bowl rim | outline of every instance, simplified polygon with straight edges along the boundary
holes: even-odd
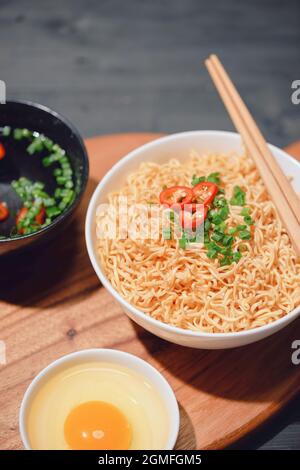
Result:
[[[83,139],[78,130],[70,120],[63,115],[46,106],[39,103],[25,100],[12,99],[14,100],[7,100],[5,104],[12,104],[23,105],[35,108],[50,114],[68,127],[76,138],[79,144],[83,158],[83,168],[80,189],[71,205],[47,226],[42,228],[36,232],[30,234],[14,236],[13,238],[8,238],[0,239],[0,244],[5,244],[12,243],[18,240],[23,240],[38,237],[54,227],[67,215],[73,212],[73,211],[79,203],[84,193],[87,186],[89,175],[89,163],[87,151]]]
[[[116,300],[120,303],[123,308],[128,310],[138,318],[159,329],[165,332],[187,337],[208,339],[217,338],[224,339],[246,337],[252,337],[259,333],[263,333],[271,331],[280,325],[284,326],[286,323],[290,323],[300,315],[300,305],[284,316],[268,324],[263,326],[237,332],[215,333],[204,332],[184,329],[163,322],[149,316],[125,300],[113,287],[101,269],[97,254],[94,248],[92,236],[93,222],[93,214],[98,199],[98,195],[102,188],[114,173],[142,151],[158,146],[163,142],[181,137],[212,135],[218,134],[221,137],[231,137],[241,139],[240,135],[235,132],[215,130],[196,130],[170,134],[151,141],[133,150],[120,159],[104,176],[100,181],[94,191],[90,200],[87,211],[85,225],[85,237],[88,254],[93,267],[99,279],[103,285]],[[300,173],[300,162],[295,159],[283,150],[277,147],[272,144],[268,143],[269,148],[282,154],[291,161],[298,166]]]
[[[44,368],[36,375],[27,388],[24,394],[19,411],[19,428],[21,439],[26,450],[31,450],[29,439],[26,427],[26,415],[30,402],[31,398],[40,385],[43,380],[54,371],[64,364],[71,366],[84,359],[89,360],[94,360],[109,362],[118,363],[138,373],[143,376],[143,371],[147,371],[144,376],[151,381],[151,377],[156,379],[154,386],[169,410],[169,433],[165,446],[165,450],[172,450],[176,443],[179,431],[180,421],[180,416],[178,403],[174,392],[171,386],[165,377],[153,366],[141,358],[125,351],[107,348],[92,348],[75,351],[65,355],[53,361]]]

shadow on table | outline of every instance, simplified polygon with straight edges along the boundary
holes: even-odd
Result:
[[[299,450],[300,448],[299,432],[300,426],[300,397],[299,395],[287,405],[277,414],[248,435],[230,446],[229,449],[236,450],[250,450],[254,449],[273,450]],[[283,436],[281,433],[284,431]]]
[[[196,438],[194,428],[192,423],[185,409],[179,403],[180,423],[180,427],[175,449],[182,450],[192,450],[196,449],[197,444],[196,443]]]
[[[201,390],[209,394],[237,401],[264,403],[270,402],[270,406],[276,408],[278,404],[286,402],[289,398],[293,397],[300,388],[300,368],[292,364],[291,359],[292,350],[291,345],[300,330],[300,320],[297,320],[280,332],[262,341],[243,347],[224,350],[199,350],[175,345],[163,340],[159,340],[139,326],[134,324],[137,335],[148,351],[163,368],[191,387]]]
[[[159,339],[134,323],[136,334],[154,360],[161,365],[167,376],[171,375],[189,387],[215,397],[237,402],[246,403],[253,407],[253,415],[246,410],[249,416],[247,427],[243,432],[249,432],[248,436],[237,441],[231,448],[242,449],[251,449],[259,447],[269,440],[285,426],[287,419],[283,423],[282,418],[273,417],[270,423],[262,424],[267,417],[272,415],[296,395],[300,388],[300,368],[292,364],[291,359],[292,350],[290,345],[296,339],[300,324],[300,319],[282,331],[260,342],[239,348],[227,350],[199,350],[175,345]],[[181,418],[180,435],[176,445],[177,449],[196,449],[195,431],[189,412],[181,406],[180,414]],[[209,407],[212,401],[208,399],[203,401],[203,417],[209,413]],[[286,407],[291,410],[295,410],[295,403],[299,403],[299,399]],[[180,382],[175,391],[179,396],[178,391],[181,387]],[[190,389],[190,401],[194,394]],[[239,412],[237,406],[234,413]],[[216,421],[222,422],[222,417]],[[260,431],[264,433],[264,440]],[[273,446],[264,446],[265,449]]]
[[[96,186],[96,181],[90,180],[84,198],[73,219],[64,229],[56,234],[53,239],[19,252],[15,252],[1,256],[0,261],[1,266],[0,275],[0,300],[14,305],[26,305],[34,308],[35,304],[41,299],[49,296],[49,305],[51,300],[50,294],[64,289],[84,276],[93,275],[94,273],[86,251],[84,232],[85,215],[90,197]],[[47,304],[42,308],[48,308]]]

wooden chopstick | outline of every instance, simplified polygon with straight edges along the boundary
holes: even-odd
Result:
[[[269,193],[276,207],[283,224],[286,228],[293,245],[298,256],[300,256],[300,225],[295,213],[286,196],[286,186],[290,184],[285,177],[283,187],[275,176],[269,165],[269,160],[266,160],[263,152],[262,154],[261,146],[256,145],[256,138],[257,134],[253,125],[250,126],[251,130],[248,128],[249,120],[245,118],[245,113],[241,116],[240,107],[241,99],[238,94],[231,81],[224,81],[224,74],[220,72],[217,60],[209,58],[205,62],[207,68],[225,106],[235,126],[242,137],[247,148],[250,154],[254,160]],[[243,102],[243,109],[249,112]],[[238,96],[238,100],[232,98]],[[275,165],[277,164],[271,155]],[[260,143],[263,138],[261,134]]]
[[[219,59],[216,55],[211,55],[210,59],[215,66],[234,103],[239,110],[239,112],[253,139],[256,145],[266,161],[278,183],[284,191],[285,196],[300,225],[300,201],[292,186],[275,159],[266,142],[262,134],[249,111],[240,96],[231,80]]]

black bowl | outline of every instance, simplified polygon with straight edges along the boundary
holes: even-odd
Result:
[[[86,150],[82,139],[75,127],[66,119],[54,111],[42,105],[25,101],[9,101],[4,104],[0,104],[0,127],[7,126],[14,128],[27,128],[45,135],[61,146],[67,153],[73,170],[76,196],[72,204],[49,225],[32,234],[15,236],[11,238],[0,239],[0,255],[19,249],[27,247],[51,237],[70,220],[82,197],[88,181],[89,164]],[[14,214],[23,205],[16,195],[10,184],[12,180],[24,176],[35,181],[39,180],[51,184],[49,180],[49,172],[40,164],[36,163],[37,159],[33,158],[29,155],[17,159],[13,157],[10,163],[10,155],[14,153],[12,148],[8,155],[0,163],[0,201],[5,201]],[[2,232],[8,232],[15,222],[13,214],[1,226]]]

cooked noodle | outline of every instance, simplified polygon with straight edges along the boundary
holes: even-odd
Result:
[[[233,248],[237,248],[240,244],[246,245],[247,249],[238,263],[220,267],[218,260],[207,258],[207,249],[203,246],[197,249],[179,249],[178,240],[164,240],[161,236],[158,240],[106,239],[98,238],[97,245],[99,257],[104,272],[114,288],[130,303],[151,317],[174,326],[186,329],[215,333],[240,331],[262,326],[272,322],[286,315],[300,304],[300,265],[285,229],[284,229],[255,166],[248,156],[214,154],[199,156],[193,152],[190,159],[182,164],[174,159],[163,165],[145,162],[132,174],[128,177],[127,182],[120,190],[109,195],[109,202],[117,208],[119,196],[127,196],[129,204],[142,203],[158,203],[158,196],[164,186],[184,185],[190,186],[193,173],[200,176],[219,171],[226,198],[230,199],[235,185],[245,188],[247,204],[255,223],[251,240],[235,239]],[[230,206],[230,214],[227,223],[234,225],[244,223],[240,207]]]

